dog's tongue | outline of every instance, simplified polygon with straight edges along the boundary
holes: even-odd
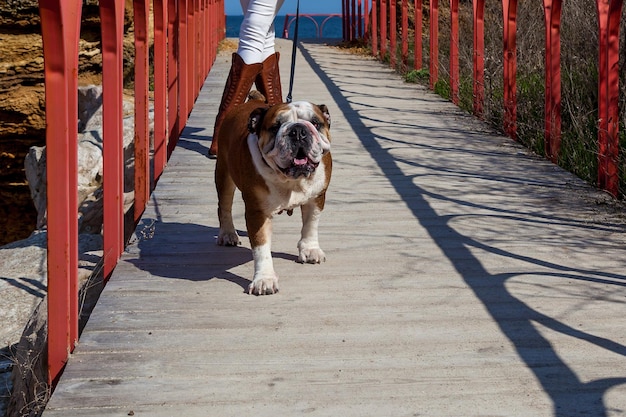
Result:
[[[294,165],[299,166],[306,165],[307,161],[307,160],[306,156],[305,158],[294,158]]]

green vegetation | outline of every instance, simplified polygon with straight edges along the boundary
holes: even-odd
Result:
[[[409,83],[428,83],[429,79],[429,74],[427,70],[423,69],[418,69],[420,70],[412,70],[404,74],[405,81]]]
[[[592,184],[597,183],[598,133],[598,33],[595,3],[582,0],[573,0],[563,5],[561,28],[561,102],[562,132],[559,164]],[[518,2],[517,23],[517,140],[535,152],[544,155],[544,123],[545,32],[542,2]],[[487,2],[485,12],[485,62],[484,85],[485,94],[483,119],[498,129],[503,129],[503,64],[502,11],[500,2]],[[469,112],[473,111],[472,65],[473,47],[472,2],[461,2],[459,8],[459,65],[460,69],[459,106]],[[451,99],[449,68],[450,44],[450,27],[448,3],[439,2],[439,23],[438,78],[433,90],[446,99]],[[425,16],[422,35],[424,61],[421,69],[412,69],[413,44],[409,45],[409,62],[402,63],[398,47],[397,71],[403,74],[407,82],[429,85],[428,29],[429,24]],[[626,71],[620,71],[620,112],[619,194],[623,198],[626,194]],[[626,68],[626,55],[621,44],[619,67]],[[413,18],[409,16],[409,39],[413,39]],[[626,14],[622,14],[621,31],[626,27]],[[424,3],[424,16],[428,15],[428,3]],[[389,55],[383,61],[389,63]]]

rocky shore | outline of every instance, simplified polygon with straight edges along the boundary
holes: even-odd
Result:
[[[43,146],[45,142],[45,123],[44,64],[38,5],[38,0],[0,0],[0,86],[0,245],[27,238],[37,228],[37,213],[31,199],[24,169],[24,159],[32,146]],[[98,0],[85,0],[83,4],[79,59],[79,85],[101,84],[101,64],[99,10]],[[133,65],[132,7],[127,7],[125,30],[124,74],[127,82],[132,79]]]

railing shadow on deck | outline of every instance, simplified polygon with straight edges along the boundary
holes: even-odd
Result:
[[[220,228],[191,223],[164,222],[159,214],[155,220],[143,219],[138,225],[135,233],[137,257],[133,259],[127,259],[129,263],[153,276],[180,280],[195,281],[226,280],[241,287],[243,293],[247,293],[251,280],[231,272],[233,268],[252,262],[252,254],[249,248],[242,246],[231,247],[219,246],[214,242]],[[274,257],[296,262],[298,258],[292,254],[273,252]],[[246,238],[248,233],[244,230],[236,230],[241,238]],[[158,200],[152,195],[153,204],[158,207]],[[197,254],[194,258],[182,255]],[[207,262],[207,257],[211,257],[211,262]]]
[[[623,230],[623,226],[595,225],[550,215],[544,215],[532,220],[512,210],[451,199],[443,195],[430,192],[420,187],[413,176],[406,176],[398,164],[416,163],[395,156],[381,146],[377,140],[394,140],[376,135],[363,122],[363,117],[344,94],[345,90],[336,84],[331,79],[320,67],[306,49],[300,48],[302,54],[328,89],[354,130],[359,132],[359,139],[418,221],[477,297],[497,324],[502,332],[512,343],[519,356],[534,374],[553,404],[553,415],[557,417],[570,417],[574,415],[607,416],[608,411],[603,399],[608,390],[618,385],[626,384],[626,371],[624,377],[597,379],[585,383],[558,354],[548,339],[537,330],[532,323],[538,323],[557,333],[581,340],[619,355],[626,356],[626,346],[609,339],[596,336],[574,328],[555,318],[544,314],[515,297],[506,287],[508,281],[527,272],[491,274],[471,252],[476,249],[500,256],[505,259],[520,261],[537,266],[537,271],[532,274],[555,278],[596,282],[622,287],[626,286],[626,275],[606,273],[563,265],[517,254],[490,246],[459,232],[451,224],[459,215],[440,216],[429,203],[429,199],[453,201],[460,205],[469,205],[494,212],[493,218],[514,218],[522,222],[557,223],[579,228],[596,228],[602,230]],[[452,168],[444,168],[441,175],[465,175]],[[359,82],[367,83],[367,72],[360,72]],[[501,181],[519,182],[519,178],[497,177]],[[479,133],[463,132],[468,136]],[[551,186],[547,181],[542,186]],[[449,133],[455,129],[444,129]]]
[[[218,233],[218,228],[191,223],[165,222],[158,215],[155,221],[142,220],[136,229],[138,257],[128,261],[139,269],[159,277],[191,281],[204,281],[216,278],[226,280],[240,286],[243,291],[247,291],[250,281],[229,271],[234,268],[252,261],[250,250],[244,247],[227,247],[217,246],[214,238]],[[182,254],[198,253],[196,257],[181,257]],[[161,237],[166,236],[168,244],[164,245],[163,239],[153,237],[157,235]],[[153,204],[158,205],[157,200],[152,196]],[[189,236],[198,237],[190,242]],[[211,262],[206,262],[206,257],[211,257]],[[238,231],[240,236],[245,235],[242,231]]]

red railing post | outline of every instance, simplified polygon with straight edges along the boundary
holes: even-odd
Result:
[[[177,6],[179,2],[176,0],[167,0],[168,10],[167,14],[168,20],[167,40],[168,50],[168,61],[167,65],[168,75],[167,83],[168,89],[168,104],[167,108],[168,114],[168,139],[167,156],[168,158],[175,145],[179,136],[179,62],[179,43],[178,39],[179,35],[178,15],[179,11]]]
[[[511,138],[516,139],[516,20],[517,0],[502,0],[503,10],[503,28],[504,50],[503,81],[504,89],[503,93],[504,99],[504,130]]]
[[[369,38],[370,28],[370,9],[369,4],[370,0],[364,0],[364,14],[363,27],[364,37],[366,40]]]
[[[396,4],[396,0],[389,0],[389,27],[390,49],[390,63],[391,67],[395,70],[397,65],[397,18],[396,20],[397,13]]]
[[[210,26],[210,17],[209,0],[202,0],[202,29],[199,40],[201,48],[204,47],[203,52],[203,75],[200,84],[202,86],[207,75],[211,64],[210,56],[212,47],[212,36],[209,30]]]
[[[387,52],[387,29],[388,25],[387,14],[387,0],[381,0],[380,7],[380,48],[381,58],[384,59]]]
[[[195,3],[199,0],[187,0],[187,41],[186,45],[187,51],[187,58],[184,62],[187,73],[187,89],[185,121],[185,124],[192,109],[195,98],[196,81],[195,72],[195,67],[198,57],[195,48],[195,28],[196,24],[195,7]],[[183,124],[181,127],[181,132],[184,127]]]
[[[421,69],[423,65],[423,55],[422,51],[423,45],[423,21],[422,0],[414,0],[414,19],[415,23],[414,38],[414,69]]]
[[[357,11],[356,0],[352,0],[351,3],[351,18],[352,16],[351,25],[351,40],[352,40],[356,39],[357,35]]]
[[[342,0],[342,5],[343,27],[343,34],[344,40],[351,41],[350,34],[350,23],[351,19],[350,0]]]
[[[363,23],[362,25],[363,20],[363,16],[362,1],[364,0],[358,0],[357,5],[358,10],[357,15],[358,34],[359,38],[363,38]]]
[[[485,0],[473,0],[473,110],[475,115],[481,119],[484,115],[484,18]]]
[[[187,7],[187,52],[188,56],[185,62],[187,73],[187,97],[185,123],[181,126],[184,127],[191,111],[195,100],[196,82],[195,71],[196,73],[196,64],[198,57],[195,46],[196,44],[196,38],[195,34],[196,30],[196,17],[195,8],[198,0],[188,0]]]
[[[618,134],[619,118],[618,106],[619,92],[619,26],[623,0],[597,0],[598,21],[599,29],[599,59],[598,118],[599,122],[598,131],[598,186],[616,196],[619,192],[619,177],[618,158],[619,138]]]
[[[179,120],[178,129],[176,133],[177,138],[178,138],[187,121],[188,107],[188,85],[189,81],[188,76],[189,72],[187,67],[189,62],[188,39],[188,0],[178,0],[178,48],[179,58],[177,63],[179,82],[178,86],[179,102],[178,100],[179,112],[178,116]],[[171,153],[173,147],[168,151]]]
[[[226,29],[226,25],[224,9],[224,0],[214,0],[218,2],[218,7],[220,19],[219,23],[220,25],[220,35],[219,39],[216,40],[215,51],[214,53],[217,54],[217,48],[219,41],[221,41],[225,36]]]
[[[194,89],[193,100],[190,101],[190,110],[192,109],[200,91],[203,78],[203,62],[204,54],[202,53],[201,34],[202,24],[201,3],[205,0],[194,0],[194,37],[193,41],[195,58],[194,59]]]
[[[216,16],[216,9],[214,0],[206,0],[207,4],[206,5],[207,9],[206,16],[208,36],[207,49],[207,74],[213,63],[213,47],[215,43],[216,45],[215,39],[219,37],[217,32],[218,28]]]
[[[208,0],[208,10],[207,17],[210,41],[207,46],[210,50],[208,56],[209,54],[209,63],[207,66],[207,73],[211,67],[217,52],[217,46],[223,35],[221,37],[219,31],[221,27],[218,23],[218,5],[217,0]],[[222,13],[222,20],[226,20],[224,14]],[[223,4],[221,1],[219,4]]]
[[[453,103],[458,105],[459,101],[459,0],[450,0],[451,37],[450,38],[450,63],[449,61],[450,73],[451,99]]]
[[[107,280],[116,264],[122,252],[124,244],[123,185],[123,172],[124,168],[123,153],[123,119],[122,102],[123,80],[122,70],[123,58],[123,36],[124,0],[101,0],[100,5],[100,13],[102,37],[103,96],[103,156],[104,163],[103,170],[103,193],[104,203],[103,226],[103,237],[104,275]]]
[[[401,0],[401,52],[402,70],[404,71],[408,66],[408,22],[409,18],[408,13],[408,0]]]
[[[546,35],[545,45],[545,115],[544,132],[545,154],[552,162],[556,163],[558,159],[560,151],[561,135],[561,84],[560,61],[560,40],[561,0],[544,0],[545,31]]]
[[[135,185],[134,198],[134,221],[138,222],[147,204],[150,192],[150,161],[149,122],[148,118],[149,104],[148,100],[149,84],[148,35],[149,5],[147,0],[133,0],[135,35],[134,43],[135,47],[135,60],[134,93],[135,99],[134,112],[134,125],[135,133],[134,138],[135,166],[134,181]]]
[[[167,119],[168,115],[167,108],[168,103],[167,98],[167,36],[166,36],[168,21],[166,0],[154,0],[153,8],[154,26],[154,154],[153,158],[154,162],[154,176],[155,180],[160,177],[167,162]]]
[[[347,0],[342,0],[341,4],[342,6],[342,37],[345,41],[349,40],[348,36],[347,27],[348,15],[349,11],[346,5]],[[287,19],[286,17],[283,32],[283,38],[288,39],[287,26]]]
[[[196,81],[197,79],[195,99],[197,99],[205,78],[205,74],[207,54],[205,52],[206,48],[204,43],[207,39],[206,34],[205,16],[206,12],[205,5],[205,0],[197,0],[196,11],[197,16],[196,45],[196,50],[198,55]]]
[[[429,17],[430,39],[429,68],[429,80],[430,88],[433,89],[438,79],[438,0],[430,0],[430,15]]]
[[[50,191],[47,196],[55,196],[47,200],[48,256],[48,295],[47,299],[48,319],[48,384],[57,380],[78,338],[78,287],[77,283],[78,263],[77,200],[77,172],[78,168],[76,119],[78,111],[77,103],[78,46],[82,5],[81,1],[40,0],[39,5],[41,20],[44,57],[46,117],[47,186]]]
[[[371,35],[372,53],[374,57],[379,58],[378,38],[380,27],[379,29],[378,9],[379,9],[377,5],[380,0],[372,0],[371,15],[372,16],[371,21]]]
[[[290,27],[289,20],[291,15],[287,14],[284,19],[282,37],[285,39],[289,39],[289,25]],[[345,20],[343,20],[342,23],[344,26],[343,31],[344,29],[344,39],[347,40],[345,36]]]

